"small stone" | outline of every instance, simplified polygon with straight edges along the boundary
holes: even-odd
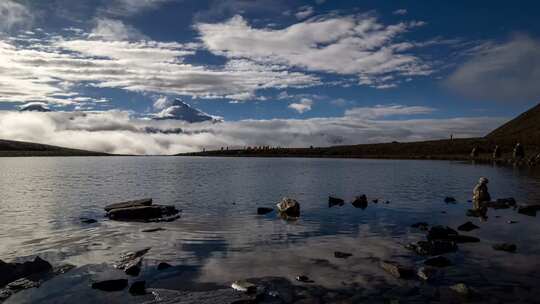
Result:
[[[295,279],[300,282],[307,283],[311,283],[315,281],[312,280],[308,277],[304,275],[300,275],[295,278]]]
[[[344,200],[340,198],[329,196],[328,200],[328,204],[329,208],[335,206],[343,206],[344,204]]]
[[[469,296],[471,292],[468,286],[463,283],[459,283],[449,287],[450,289],[454,291],[460,295],[465,296]]]
[[[464,231],[468,232],[479,228],[478,226],[469,221],[461,225],[457,228],[460,231]]]
[[[255,284],[245,281],[241,280],[239,281],[235,281],[231,286],[233,289],[241,292],[250,293],[254,293],[257,291],[257,287]]]
[[[146,294],[146,285],[145,281],[136,281],[130,286],[129,291],[132,295],[142,295]]]
[[[90,224],[98,222],[97,221],[97,220],[89,218],[85,218],[84,217],[80,218],[81,222],[86,224]]]
[[[166,229],[159,227],[155,228],[152,228],[143,230],[140,232],[147,233],[156,232],[160,231],[164,231]]]
[[[158,264],[157,269],[160,270],[164,270],[172,267],[173,266],[165,262],[162,262]]]
[[[414,251],[418,254],[424,256],[432,256],[444,254],[457,251],[458,248],[455,242],[446,240],[433,240],[431,241],[419,241],[416,243],[411,243],[405,246],[405,248]]]
[[[390,201],[385,201],[385,204],[390,204]]]
[[[263,207],[258,207],[260,208],[257,208],[257,214],[260,215],[264,215],[270,213],[275,209],[271,208]]]
[[[429,266],[440,267],[444,267],[451,266],[452,264],[452,262],[447,258],[443,256],[439,256],[431,258],[430,258],[424,261],[424,264]]]
[[[517,250],[517,246],[515,244],[505,243],[500,243],[502,244],[497,244],[493,245],[493,250],[504,251],[513,253]]]
[[[514,224],[519,222],[513,220],[509,220],[508,219],[507,224]]]
[[[368,201],[366,195],[360,195],[362,196],[357,196],[351,204],[356,208],[360,208],[363,209],[367,208],[368,204]]]
[[[25,289],[27,289],[40,286],[39,282],[32,281],[27,279],[28,278],[22,278],[8,284],[6,287],[9,289],[13,291],[17,291]]]
[[[436,269],[429,267],[422,267],[418,269],[417,274],[420,278],[426,281],[430,281],[431,280],[438,275],[438,271]]]
[[[439,226],[441,225],[437,226],[431,227],[429,231],[427,236],[428,240],[448,240],[452,238],[453,237],[458,235],[457,231],[456,231],[449,227],[445,226]]]
[[[132,261],[133,262],[127,264],[124,271],[127,275],[134,276],[138,276],[141,270],[142,257],[136,260]]]
[[[353,255],[350,253],[348,253],[337,251],[334,252],[334,256],[335,258],[346,259],[348,258]]]
[[[379,201],[379,199],[373,199],[372,202],[373,203],[377,204]]]
[[[530,216],[536,216],[537,211],[540,211],[540,205],[526,205],[524,206],[519,206],[518,209],[518,213]]]
[[[453,197],[446,197],[444,200],[445,203],[455,203],[458,201]]]
[[[387,272],[393,276],[397,278],[409,278],[413,276],[415,272],[411,269],[405,267],[396,262],[386,261],[381,261],[380,263],[380,267]]]
[[[127,287],[128,283],[128,279],[118,279],[116,280],[109,280],[98,282],[93,283],[92,286],[93,289],[96,289],[109,292],[116,291],[120,291]]]

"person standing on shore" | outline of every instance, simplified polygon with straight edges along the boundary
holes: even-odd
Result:
[[[486,177],[481,177],[478,182],[478,184],[474,187],[473,192],[473,203],[477,203],[479,204],[491,201],[491,197],[489,193],[487,185],[489,181]]]
[[[500,148],[498,145],[496,145],[493,151],[492,159],[493,157],[493,159],[497,159],[501,157],[501,153]]]
[[[520,160],[524,158],[525,156],[524,147],[518,142],[514,148],[513,152],[513,156],[515,160]]]

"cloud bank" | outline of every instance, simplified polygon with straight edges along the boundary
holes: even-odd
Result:
[[[190,124],[177,121],[158,121],[133,117],[130,113],[118,111],[96,112],[51,112],[47,113],[0,111],[0,138],[35,142],[111,153],[149,155],[168,155],[184,152],[199,151],[203,149],[218,149],[223,146],[236,147],[263,145],[290,147],[323,146],[398,141],[413,141],[446,138],[452,133],[457,137],[468,137],[483,136],[506,120],[505,118],[482,117],[438,119],[413,119],[391,120],[386,118],[397,115],[415,115],[432,111],[428,108],[400,106],[396,105],[387,108],[382,107],[350,109],[343,117],[328,118],[253,120],[246,120],[216,124],[209,122]]]

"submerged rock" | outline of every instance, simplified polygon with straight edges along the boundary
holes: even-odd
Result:
[[[159,227],[158,228],[154,228],[141,230],[141,232],[146,233],[148,233],[161,231],[167,230],[166,229]]]
[[[530,216],[536,216],[536,214],[539,210],[540,212],[540,205],[527,205],[523,206],[520,206],[518,209],[518,213]]]
[[[295,279],[300,282],[307,283],[313,283],[314,281],[310,279],[310,278],[305,275],[300,275],[295,278]]]
[[[462,243],[477,242],[481,241],[478,238],[470,236],[462,235],[458,234],[458,232],[449,227],[441,226],[433,226],[428,232],[427,236],[428,240],[445,240],[452,241],[458,243]]]
[[[366,195],[363,195],[355,197],[354,201],[351,203],[355,208],[359,208],[363,209],[367,208],[368,204],[368,201]]]
[[[404,247],[415,252],[420,255],[425,256],[432,256],[444,254],[457,251],[458,248],[455,242],[446,240],[433,240],[429,241],[419,241],[416,243],[410,243]]]
[[[136,200],[123,202],[119,203],[116,203],[108,205],[104,208],[106,212],[108,212],[114,209],[127,208],[133,207],[148,206],[152,205],[152,201],[151,197],[146,199]]]
[[[17,291],[36,287],[39,287],[40,285],[39,281],[32,281],[26,278],[22,278],[8,284],[6,287],[7,288],[13,291]]]
[[[97,220],[89,218],[81,217],[80,219],[82,223],[89,224],[96,223],[97,221]]]
[[[137,281],[133,283],[132,284],[129,289],[130,294],[135,295],[142,295],[146,294],[146,282],[144,281]]]
[[[260,215],[264,215],[270,213],[275,210],[272,208],[264,207],[260,207],[258,208],[257,209],[257,214]]]
[[[280,214],[286,217],[289,217],[296,218],[300,216],[300,205],[296,200],[289,198],[283,198],[277,205],[278,210]]]
[[[447,197],[444,200],[445,203],[455,203],[458,201],[453,197],[449,197],[451,196]]]
[[[497,199],[496,201],[485,202],[485,207],[496,209],[507,209],[515,206],[516,204],[516,202],[514,198],[505,198],[501,199]]]
[[[118,279],[114,280],[109,280],[98,282],[93,283],[92,286],[93,289],[96,289],[109,292],[116,291],[120,291],[124,289],[128,286],[128,280],[126,279]]]
[[[397,278],[409,278],[413,276],[414,276],[414,270],[410,268],[405,267],[396,262],[388,261],[381,261],[380,263],[380,267],[387,272],[393,276]]]
[[[353,255],[350,253],[348,253],[337,251],[334,252],[334,257],[337,258],[345,259],[350,257]]]
[[[459,226],[457,229],[461,231],[465,231],[468,232],[479,228],[478,226],[469,221]]]
[[[343,206],[345,202],[343,199],[335,197],[329,196],[328,200],[328,204],[329,208],[333,207],[334,206]]]
[[[452,262],[447,258],[443,256],[436,256],[438,257],[430,258],[424,261],[424,265],[436,267],[444,267],[451,266],[452,264]]]
[[[515,244],[505,243],[500,243],[502,244],[497,244],[493,245],[493,250],[504,251],[513,253],[517,250],[517,246]]]
[[[107,217],[113,220],[126,221],[140,221],[147,222],[165,220],[172,220],[176,219],[179,212],[174,206],[158,205],[153,205],[149,206],[140,206],[120,208],[112,209],[107,213]]]

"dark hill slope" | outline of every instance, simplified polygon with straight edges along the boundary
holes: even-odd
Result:
[[[5,140],[0,140],[0,157],[33,156],[105,156],[109,154],[103,153],[81,150],[64,148],[55,146],[47,145],[25,142]]]
[[[520,115],[516,118],[498,128],[486,136],[489,139],[501,143],[506,143],[506,144],[518,142],[518,141],[527,145],[540,146],[540,104],[536,105],[536,106]]]

